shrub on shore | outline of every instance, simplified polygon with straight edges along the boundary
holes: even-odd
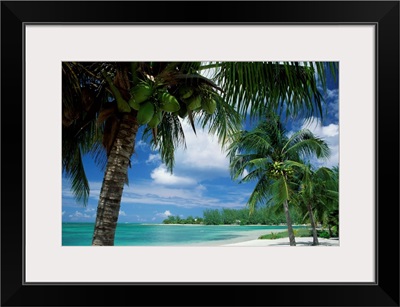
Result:
[[[260,236],[258,239],[275,239],[284,238],[288,237],[288,231],[283,231],[281,232],[272,232],[268,234]],[[295,237],[307,237],[312,236],[311,230],[307,229],[295,229],[294,231]]]
[[[288,237],[288,233],[287,231],[284,231],[280,232],[272,232],[268,234],[260,236],[258,239],[275,239],[284,238]],[[295,229],[294,231],[295,237],[308,237],[312,236],[312,231],[309,229]],[[328,239],[333,237],[337,237],[336,233],[335,233],[331,236],[328,231],[324,230],[317,230],[317,233],[318,237]]]

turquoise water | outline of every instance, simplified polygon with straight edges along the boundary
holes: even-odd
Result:
[[[216,226],[194,225],[163,225],[133,224],[118,224],[116,232],[115,241],[115,246],[172,246],[198,243],[215,242],[219,240],[224,240],[233,239],[247,235],[253,231],[266,230],[266,233],[272,230],[285,230],[287,226]],[[62,223],[62,246],[90,246],[94,227],[94,223]]]

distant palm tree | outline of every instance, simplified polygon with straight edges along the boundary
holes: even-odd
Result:
[[[337,180],[336,180],[334,171],[326,167],[321,167],[314,171],[309,164],[300,164],[296,163],[291,166],[296,166],[301,174],[298,178],[299,180],[299,188],[293,200],[303,211],[304,216],[308,215],[312,229],[313,237],[313,245],[319,245],[318,237],[317,234],[315,214],[321,219],[326,219],[329,212],[337,208],[338,200]]]
[[[229,151],[231,174],[234,179],[240,179],[240,182],[258,181],[247,203],[251,211],[259,204],[271,203],[274,205],[282,205],[285,213],[289,236],[290,243],[291,247],[296,245],[294,233],[288,204],[297,189],[296,169],[292,167],[302,165],[302,159],[314,155],[320,158],[325,158],[329,156],[330,152],[329,148],[323,140],[313,135],[310,131],[305,129],[296,132],[289,137],[278,116],[274,115],[269,115],[266,120],[262,122],[254,129],[250,131],[244,131],[237,133],[230,146]]]
[[[63,139],[62,162],[64,172],[72,183],[72,189],[78,201],[87,204],[89,188],[82,161],[83,154],[91,154],[95,160],[105,171],[98,204],[96,220],[92,245],[113,245],[124,184],[128,181],[127,174],[139,126],[145,126],[145,135],[150,135],[152,144],[160,153],[162,159],[171,173],[174,165],[174,154],[177,147],[185,145],[185,138],[181,124],[181,120],[187,120],[195,132],[197,124],[217,135],[221,145],[225,144],[230,134],[239,128],[241,117],[249,113],[253,118],[269,110],[279,110],[294,115],[304,112],[308,114],[322,113],[322,96],[318,88],[318,79],[324,84],[326,67],[334,71],[335,63],[326,63],[230,62],[89,62],[63,62],[62,67],[62,81],[63,85],[62,100]],[[209,72],[212,76],[205,78],[205,72]]]
[[[324,190],[320,193],[316,190],[316,194],[321,194],[321,198],[316,198],[312,204],[313,213],[316,221],[324,227],[328,227],[329,235],[333,237],[332,227],[338,235],[339,231],[339,167],[334,167],[330,169],[328,174],[320,175],[316,177],[324,177],[325,179],[323,183],[319,187],[319,189]]]

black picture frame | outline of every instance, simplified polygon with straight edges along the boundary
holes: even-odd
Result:
[[[399,1],[185,1],[1,1],[1,220],[1,306],[8,306],[220,306],[399,306],[399,98]],[[371,24],[376,26],[376,165],[376,247],[376,282],[367,284],[337,283],[305,284],[220,283],[120,284],[25,284],[23,273],[24,264],[23,215],[25,183],[24,178],[24,80],[24,52],[23,48],[24,24],[33,22],[46,24],[93,23],[172,23],[177,24],[204,23],[233,25],[250,23],[305,24]]]

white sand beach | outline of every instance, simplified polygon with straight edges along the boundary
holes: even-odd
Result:
[[[223,244],[220,246],[243,246],[248,247],[252,246],[256,247],[279,246],[289,246],[289,238],[281,238],[279,239],[258,239],[240,242],[235,243]],[[324,246],[339,246],[339,239],[330,239],[318,238],[319,244],[317,247]],[[295,237],[296,242],[296,246],[312,246],[313,238],[311,237]]]
[[[246,247],[256,247],[279,246],[290,246],[289,242],[289,238],[271,239],[257,239],[262,235],[268,234],[274,232],[286,231],[286,229],[278,230],[258,230],[250,231],[243,235],[243,234],[239,237],[231,239],[214,241],[209,241],[201,243],[194,243],[189,246],[228,246],[237,247],[241,246]],[[296,246],[312,246],[313,238],[311,237],[296,237]],[[330,239],[318,238],[320,246],[339,246],[339,239]]]

